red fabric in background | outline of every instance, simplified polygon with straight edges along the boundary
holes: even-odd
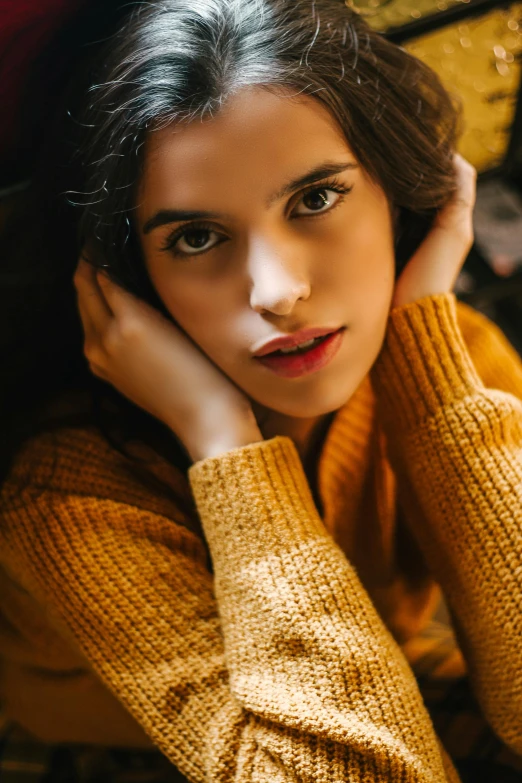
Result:
[[[6,160],[13,150],[19,129],[21,101],[25,85],[35,60],[57,31],[87,0],[0,0],[0,104],[2,115],[0,126],[0,158]]]

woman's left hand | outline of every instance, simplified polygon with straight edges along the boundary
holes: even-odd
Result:
[[[474,237],[472,216],[476,197],[476,169],[459,154],[455,152],[453,161],[457,176],[457,189],[450,201],[438,214],[427,236],[408,262],[396,284],[391,308],[407,304],[425,297],[452,291],[459,273],[471,249]]]

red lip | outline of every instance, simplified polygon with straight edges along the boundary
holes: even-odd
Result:
[[[264,356],[282,348],[291,348],[314,338],[319,337],[338,331],[339,327],[325,327],[323,328],[312,328],[301,330],[291,335],[283,336],[270,341],[252,355],[255,357]]]
[[[315,343],[301,353],[293,353],[287,354],[273,353],[260,357],[256,357],[258,362],[276,375],[290,379],[297,379],[318,372],[331,363],[341,348],[346,327],[342,327],[340,330],[322,338],[319,342]]]

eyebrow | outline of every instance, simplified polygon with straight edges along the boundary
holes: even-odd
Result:
[[[268,209],[272,204],[298,189],[321,179],[349,170],[359,168],[358,164],[354,162],[348,162],[336,163],[327,161],[316,166],[307,173],[289,181],[267,199],[265,205]],[[210,211],[194,210],[163,209],[159,211],[146,221],[142,230],[145,235],[157,228],[164,225],[176,222],[203,219],[231,218],[227,214]]]

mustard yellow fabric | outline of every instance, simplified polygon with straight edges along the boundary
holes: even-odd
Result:
[[[449,294],[430,297],[392,311],[384,347],[368,378],[334,418],[318,461],[319,513],[293,441],[283,435],[192,464],[187,479],[143,446],[151,472],[168,481],[184,501],[177,504],[140,484],[123,458],[93,429],[69,429],[37,436],[23,446],[0,495],[0,698],[10,716],[43,740],[143,747],[154,744],[193,782],[456,783],[459,777],[435,733],[404,651],[432,616],[442,593],[447,601],[471,683],[488,722],[506,745],[522,756],[522,363],[496,326]],[[203,533],[209,545],[214,576],[201,540]]]

